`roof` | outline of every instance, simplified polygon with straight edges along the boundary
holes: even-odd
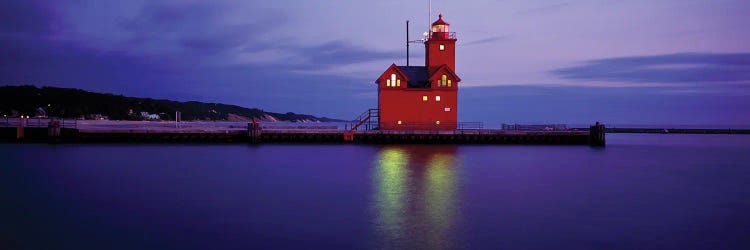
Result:
[[[407,76],[409,80],[408,85],[409,88],[430,88],[429,81],[428,82],[429,77],[427,67],[423,66],[398,66],[399,70],[400,70]]]
[[[439,19],[432,24],[433,26],[438,25],[450,25],[449,23],[445,22],[442,18],[442,14],[439,14]]]
[[[450,74],[453,79],[457,82],[461,81],[459,77],[446,65],[444,64],[439,67],[430,75],[427,67],[423,66],[399,66],[392,64],[375,82],[376,84],[380,84],[388,78],[393,71],[401,77],[404,77],[408,80],[406,86],[408,88],[431,88],[430,79],[433,79],[437,73],[442,72]]]
[[[450,74],[453,79],[454,77],[454,81],[459,82],[462,80],[452,71],[452,69],[445,64],[443,64],[434,70],[432,74],[428,77],[428,80],[431,79],[437,80],[440,72],[442,72]]]

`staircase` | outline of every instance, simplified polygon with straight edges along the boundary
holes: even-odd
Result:
[[[344,141],[354,141],[354,132],[358,130],[377,130],[379,122],[379,109],[368,109],[353,120],[347,125],[347,131],[344,132]]]

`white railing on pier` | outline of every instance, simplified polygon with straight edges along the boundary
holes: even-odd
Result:
[[[49,123],[54,120],[55,121],[60,121],[61,128],[77,128],[78,122],[74,119],[52,118],[18,118],[4,117],[0,119],[0,127],[18,127],[22,125],[27,128],[44,128],[48,127]]]

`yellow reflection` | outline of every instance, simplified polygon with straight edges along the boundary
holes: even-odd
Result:
[[[405,195],[406,168],[408,164],[408,156],[403,149],[395,148],[388,148],[381,151],[378,160],[378,164],[376,176],[376,186],[378,187],[377,202],[376,200],[380,224],[380,228],[384,231],[388,240],[394,240],[402,237],[404,226],[404,217],[401,215],[404,209]]]
[[[376,221],[376,229],[381,235],[380,248],[426,248],[431,249],[450,248],[451,230],[455,222],[457,177],[456,172],[455,147],[429,146],[409,146],[407,147],[385,147],[379,152],[375,175],[375,207],[377,216]]]
[[[426,175],[425,190],[425,198],[427,219],[429,223],[431,230],[429,242],[430,248],[434,249],[447,246],[444,241],[448,236],[448,232],[452,225],[452,219],[454,208],[456,187],[454,163],[455,159],[454,155],[442,154],[436,154],[431,156],[429,161]]]

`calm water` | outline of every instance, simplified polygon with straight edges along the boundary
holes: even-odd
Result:
[[[750,135],[609,135],[607,149],[596,149],[584,146],[383,146],[337,145],[32,145],[0,144],[0,249],[451,249],[750,249]]]

